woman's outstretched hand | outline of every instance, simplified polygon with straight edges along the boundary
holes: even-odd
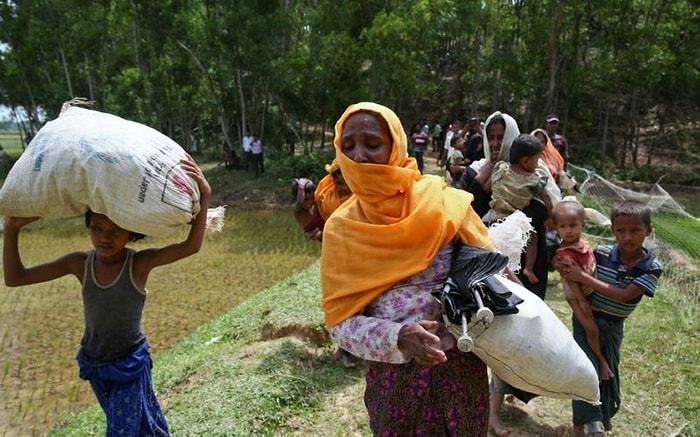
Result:
[[[420,322],[409,325],[403,326],[399,333],[398,345],[401,350],[412,357],[419,364],[423,366],[432,366],[447,361],[446,354],[442,350],[433,346],[440,343],[440,338],[429,331],[438,329],[439,323],[435,321],[421,320]]]

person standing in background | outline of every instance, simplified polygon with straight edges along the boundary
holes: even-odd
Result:
[[[447,182],[451,181],[450,185],[454,185],[460,178],[465,169],[466,165],[462,150],[463,150],[465,139],[461,136],[453,136],[451,141],[452,145],[452,150],[447,159],[445,178]]]
[[[254,133],[251,147],[252,161],[253,167],[255,172],[255,176],[258,177],[265,172],[263,158],[263,145],[262,140]]]
[[[451,140],[454,135],[459,135],[461,128],[461,120],[454,120],[450,126],[446,133],[445,138],[443,149],[438,157],[437,161],[437,165],[444,168],[447,164],[447,159],[452,150],[452,144]]]
[[[428,136],[423,127],[422,128],[419,122],[414,125],[413,131],[411,135],[411,139],[413,144],[414,152],[419,171],[423,174],[424,164],[424,153],[427,146],[428,140]]]
[[[229,170],[235,168],[235,164],[234,155],[230,147],[226,144],[224,144],[222,154],[222,159],[224,163],[226,169]]]
[[[440,148],[439,145],[440,140],[442,132],[442,127],[440,123],[436,122],[433,130],[432,141],[432,152],[434,153],[438,152]]]
[[[252,165],[252,148],[253,136],[247,130],[242,140],[242,148],[243,152],[244,168],[247,173]]]
[[[569,160],[568,145],[568,141],[565,136],[557,133],[557,129],[560,121],[558,116],[555,114],[549,114],[546,118],[545,129],[553,146],[560,154],[564,161],[564,169],[565,171]]]
[[[563,158],[553,145],[549,136],[544,130],[539,128],[532,131],[531,134],[539,139],[543,143],[544,147],[541,160],[542,159],[546,165],[555,181],[558,183],[561,174],[565,172],[564,167],[565,163]]]
[[[483,148],[483,132],[478,117],[472,117],[469,122],[469,130],[467,135],[463,153],[464,157],[464,164],[469,165],[473,162],[483,159],[485,156]]]

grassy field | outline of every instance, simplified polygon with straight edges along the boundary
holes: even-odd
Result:
[[[5,151],[11,155],[15,156],[19,156],[19,155],[23,149],[23,142],[19,134],[15,131],[0,131],[0,143]]]
[[[5,131],[0,131],[0,144],[3,148],[4,152],[4,156],[0,161],[0,177],[4,178],[4,176],[8,173],[14,162],[21,154],[23,150],[23,143],[18,133]]]

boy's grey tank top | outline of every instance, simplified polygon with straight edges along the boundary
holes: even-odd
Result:
[[[90,365],[95,366],[100,366],[112,363],[128,356],[140,345],[146,340],[141,324],[142,313],[145,303],[146,295],[137,289],[132,280],[132,269],[134,250],[127,248],[127,255],[121,271],[113,283],[103,286],[96,282],[94,272],[95,250],[90,251],[86,264],[82,294],[84,310],[85,330],[83,338],[81,342],[82,352]]]

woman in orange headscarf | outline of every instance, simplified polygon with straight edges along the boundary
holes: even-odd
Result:
[[[455,340],[439,322],[441,306],[431,295],[431,291],[441,287],[449,272],[453,252],[458,241],[492,250],[486,228],[471,207],[472,194],[446,186],[441,177],[420,174],[414,159],[408,157],[405,131],[395,113],[382,105],[364,102],[349,106],[336,123],[334,145],[339,166],[353,196],[337,208],[325,224],[322,254],[323,309],[331,335],[343,348],[368,361],[365,397],[372,431],[375,435],[392,432],[398,435],[443,435],[447,429],[453,435],[486,436],[488,423],[488,385],[485,365],[473,354],[460,352],[455,346]]]
[[[559,181],[559,176],[564,170],[564,159],[553,145],[546,131],[538,128],[532,131],[531,134],[541,140],[544,147],[541,157],[541,160],[545,163],[556,183]]]

